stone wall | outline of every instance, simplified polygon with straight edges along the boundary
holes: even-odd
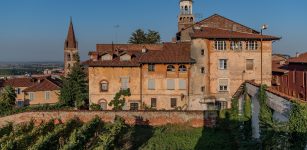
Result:
[[[59,119],[64,123],[73,118],[78,117],[82,122],[87,122],[94,118],[94,117],[99,116],[103,122],[113,122],[115,117],[115,116],[119,116],[125,119],[126,123],[130,125],[140,124],[143,125],[160,126],[169,124],[178,125],[185,125],[195,127],[202,127],[204,126],[211,127],[215,125],[217,116],[217,113],[213,111],[205,111],[207,112],[199,111],[139,111],[133,111],[135,112],[129,111],[52,111],[48,112],[27,112],[13,115],[0,118],[0,127],[5,125],[9,122],[14,122],[12,123],[19,124],[27,122],[34,118],[36,125],[43,121],[47,121],[51,119]]]

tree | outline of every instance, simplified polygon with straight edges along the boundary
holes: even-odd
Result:
[[[64,105],[69,106],[75,107],[79,109],[81,108],[85,108],[88,104],[88,91],[87,76],[84,71],[84,67],[80,63],[79,55],[78,54],[75,56],[77,61],[73,66],[70,72],[67,76],[63,78],[63,85],[60,91],[61,91],[60,96],[60,103]]]
[[[14,88],[10,86],[5,86],[7,87],[4,87],[1,93],[0,98],[0,107],[7,110],[12,109],[15,105],[16,98],[16,94]]]
[[[159,43],[161,40],[159,32],[152,30],[148,30],[148,31],[146,34],[142,29],[138,29],[134,32],[133,32],[129,40],[129,43],[134,44],[152,44]]]
[[[125,97],[127,96],[131,96],[131,93],[129,88],[126,90],[122,90],[116,93],[115,96],[112,101],[111,100],[109,104],[107,105],[112,106],[113,106],[113,110],[122,110],[125,104]]]
[[[159,32],[152,30],[148,30],[148,34],[147,32],[146,37],[147,44],[151,44],[160,43],[161,40]]]

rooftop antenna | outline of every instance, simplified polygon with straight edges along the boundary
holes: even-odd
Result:
[[[118,43],[118,36],[117,33],[118,35],[118,30],[120,27],[120,25],[118,24],[113,26],[115,29],[115,43]]]

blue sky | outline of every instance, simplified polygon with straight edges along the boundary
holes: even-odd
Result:
[[[179,9],[179,0],[72,0],[0,0],[0,61],[63,61],[63,45],[67,32],[69,21],[69,17],[72,16],[76,34],[79,42],[79,47],[82,60],[86,59],[88,51],[95,50],[96,43],[110,43],[113,41],[117,43],[126,43],[131,33],[138,28],[156,30],[160,32],[163,41],[170,41],[177,31],[177,17]],[[273,53],[284,53],[293,55],[297,52],[307,52],[307,48],[306,44],[307,40],[307,17],[306,0],[244,0],[194,0],[194,13],[200,14],[198,19],[205,18],[213,14],[217,13],[240,23],[258,30],[263,23],[269,24],[269,29],[264,33],[277,36],[281,36],[282,40],[274,43]],[[114,27],[119,24],[118,28]]]

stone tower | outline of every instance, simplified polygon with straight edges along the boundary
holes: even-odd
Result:
[[[194,15],[193,14],[193,0],[180,0],[180,13],[178,17],[178,32],[176,36],[177,36],[177,41],[186,42],[191,40],[190,34],[193,33],[193,28],[190,26],[193,26],[195,19]]]
[[[180,0],[180,13],[178,17],[178,32],[179,32],[184,29],[194,24],[194,20],[195,18],[193,14],[193,0]]]
[[[72,20],[72,18],[70,18],[70,23],[68,31],[67,37],[64,44],[64,69],[65,77],[70,71],[70,70],[72,67],[77,61],[77,57],[76,57],[78,53],[78,43],[75,36]]]

